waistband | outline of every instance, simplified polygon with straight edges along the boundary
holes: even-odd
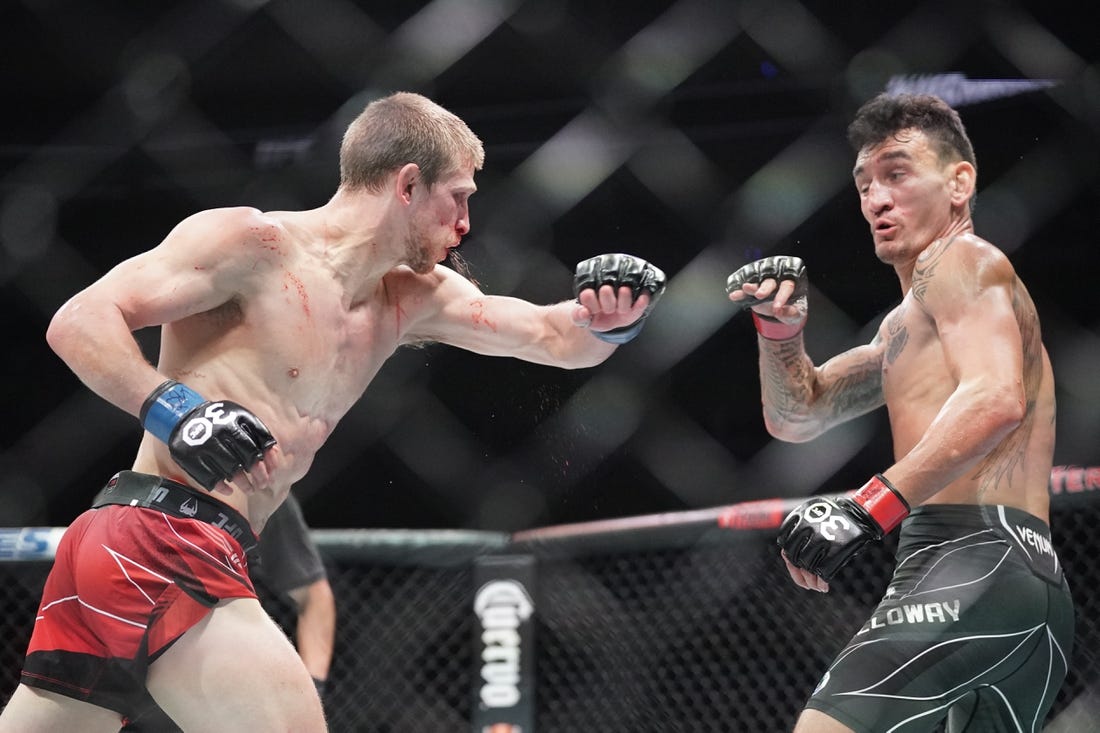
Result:
[[[928,504],[916,507],[904,521],[902,527],[903,542],[907,534],[911,538],[920,535],[927,537],[941,535],[944,540],[971,532],[989,529],[1020,553],[1034,573],[1055,584],[1061,583],[1062,568],[1052,541],[1050,528],[1043,520],[1018,508],[1001,505]]]
[[[93,500],[91,508],[95,509],[108,505],[122,505],[154,509],[179,518],[199,520],[217,527],[235,539],[250,558],[256,554],[258,539],[246,518],[234,509],[204,493],[190,487],[159,476],[129,471],[121,471],[113,476]]]

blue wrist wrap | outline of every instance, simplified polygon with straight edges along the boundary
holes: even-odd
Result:
[[[163,442],[168,443],[173,429],[189,411],[207,401],[200,394],[183,384],[170,380],[161,384],[146,400],[141,411],[141,423],[145,429]]]
[[[591,331],[593,336],[602,341],[613,344],[620,345],[628,342],[634,339],[640,332],[644,324],[645,317],[643,316],[632,324],[614,329],[605,332]]]

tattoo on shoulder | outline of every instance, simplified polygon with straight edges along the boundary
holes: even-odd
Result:
[[[953,237],[945,242],[941,239],[934,242],[918,256],[913,275],[911,288],[915,298],[923,305],[929,283],[934,276],[938,266],[942,261],[944,255],[957,238]]]

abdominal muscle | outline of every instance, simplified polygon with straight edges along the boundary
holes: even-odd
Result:
[[[351,310],[342,309],[334,296],[319,286],[310,288],[312,309],[307,320],[299,307],[288,308],[279,295],[256,297],[246,306],[223,308],[164,326],[157,369],[167,377],[180,381],[210,400],[228,399],[257,415],[278,443],[265,453],[265,465],[271,477],[267,485],[254,489],[245,481],[221,484],[211,496],[229,505],[248,518],[254,531],[260,533],[268,518],[285,499],[293,484],[307,473],[316,455],[346,411],[361,397],[371,379],[397,345],[397,336],[386,329],[386,323],[377,314],[384,304],[370,302]],[[147,432],[142,438],[133,470],[155,474],[201,489],[171,457],[168,446]]]
[[[212,498],[229,505],[249,520],[252,530],[259,535],[270,516],[286,498],[293,484],[307,474],[316,454],[331,432],[325,421],[303,416],[292,419],[270,416],[265,413],[260,417],[278,442],[264,454],[271,479],[270,484],[253,491],[245,481],[223,483],[216,491],[210,493]],[[190,477],[171,457],[168,446],[150,434],[145,432],[133,465],[133,471],[161,476],[207,493],[205,489]]]
[[[990,504],[1016,507],[1048,522],[1049,500],[1048,486],[1053,454],[1054,433],[1052,383],[1050,368],[1047,362],[1040,387],[1030,401],[1030,406],[1023,420],[991,450],[954,480],[922,503],[927,504]],[[895,456],[897,460],[908,454],[924,436],[944,403],[946,397],[908,393],[903,397],[895,392],[888,401]],[[941,382],[950,384],[950,376],[943,372]]]

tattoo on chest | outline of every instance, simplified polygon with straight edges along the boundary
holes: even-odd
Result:
[[[886,322],[887,340],[887,345],[885,357],[889,364],[893,364],[900,355],[908,341],[908,330],[905,324],[905,313],[908,307],[908,300],[903,300],[901,304],[891,313]]]

